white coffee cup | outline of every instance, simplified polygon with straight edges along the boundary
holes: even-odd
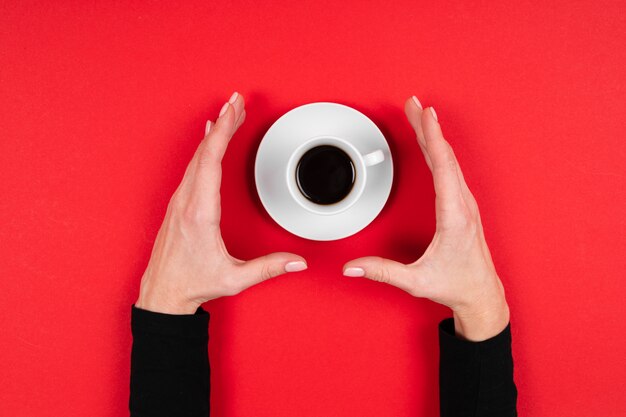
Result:
[[[289,158],[286,169],[286,179],[288,189],[292,197],[300,206],[313,213],[321,215],[333,215],[346,210],[359,200],[365,188],[367,181],[367,171],[369,167],[379,164],[385,160],[384,152],[379,149],[364,155],[359,152],[351,143],[341,138],[327,135],[312,137],[296,148]],[[300,190],[297,183],[296,172],[298,163],[304,154],[311,149],[323,145],[329,145],[337,147],[347,154],[352,161],[355,172],[355,179],[351,190],[348,195],[338,202],[333,204],[323,205],[314,203],[305,197]]]

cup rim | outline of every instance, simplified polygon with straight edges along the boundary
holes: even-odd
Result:
[[[297,147],[290,155],[285,171],[288,190],[293,200],[305,209],[315,214],[322,215],[336,215],[352,207],[361,197],[365,188],[367,177],[367,171],[362,155],[355,146],[345,139],[332,135],[318,135],[307,139]],[[326,139],[330,139],[331,143],[339,143],[344,146],[339,148],[346,152],[345,146],[349,151],[348,154],[355,165],[356,179],[353,188],[347,196],[339,202],[327,205],[318,205],[306,199],[301,193],[297,184],[294,173],[296,160],[300,158],[307,150],[313,148],[312,143],[323,142]],[[351,199],[346,202],[347,197]]]

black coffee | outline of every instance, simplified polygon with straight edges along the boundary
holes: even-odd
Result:
[[[310,149],[301,157],[296,169],[296,179],[299,189],[305,197],[316,204],[327,205],[339,202],[349,194],[353,186],[356,174],[352,160],[343,150],[331,145],[322,145]]]

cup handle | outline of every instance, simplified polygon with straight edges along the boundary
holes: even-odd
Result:
[[[367,167],[379,164],[385,160],[385,157],[383,151],[379,149],[380,150],[377,150],[362,156],[365,166]]]

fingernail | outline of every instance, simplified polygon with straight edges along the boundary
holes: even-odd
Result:
[[[295,272],[302,271],[306,269],[307,269],[307,265],[305,262],[301,261],[295,261],[291,262],[288,262],[285,266],[284,268],[286,272]]]
[[[205,130],[205,136],[210,132],[212,125],[212,123],[209,119],[206,123]]]
[[[231,104],[227,102],[227,103],[224,104],[220,111],[219,116],[220,117],[225,113],[228,108],[228,106]]]
[[[430,112],[431,110],[432,115],[437,122],[438,120],[438,118],[434,108],[432,107],[430,107]]]
[[[423,109],[423,108],[420,102],[417,98],[416,96],[412,96],[412,99],[416,105],[419,109]]]
[[[353,277],[362,277],[365,275],[365,271],[361,268],[355,267],[351,267],[344,270],[343,273],[344,276]]]
[[[238,92],[234,92],[230,98],[228,102],[231,104],[234,104],[238,97]]]

